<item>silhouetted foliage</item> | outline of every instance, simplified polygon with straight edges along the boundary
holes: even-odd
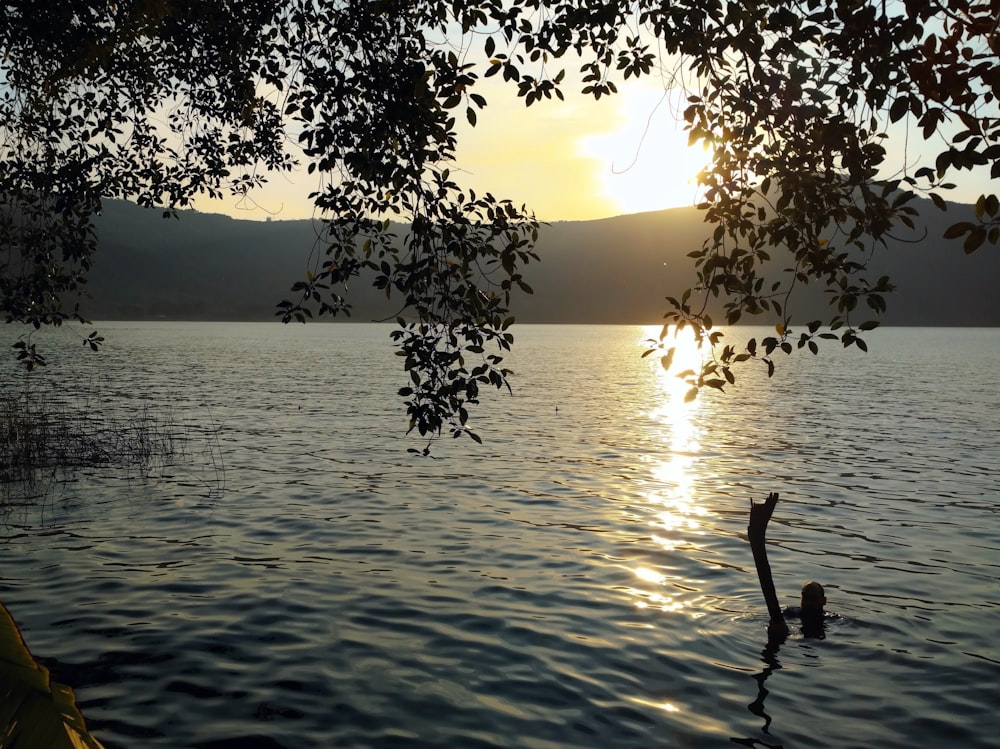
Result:
[[[806,347],[816,354],[819,339],[832,339],[867,350],[861,334],[876,327],[893,285],[889,278],[867,272],[872,255],[894,234],[914,227],[913,197],[924,191],[942,211],[947,206],[938,191],[950,189],[949,175],[960,170],[989,169],[991,178],[1000,177],[1000,65],[999,2],[909,0],[892,2],[808,0],[804,2],[706,3],[698,26],[703,50],[690,52],[689,63],[699,79],[684,115],[692,142],[702,141],[713,148],[713,163],[699,179],[705,190],[705,219],[716,226],[713,237],[692,254],[700,279],[694,292],[670,299],[669,323],[692,324],[700,339],[711,342],[716,357],[688,378],[692,386],[721,388],[734,381],[733,364],[759,357],[773,374],[773,352]],[[725,344],[705,311],[708,297],[725,298],[725,323],[735,324],[749,315],[771,315],[777,335],[749,342],[741,349]],[[1000,212],[996,195],[984,195],[976,202],[976,222],[957,222],[944,232],[944,238],[963,237],[966,254],[1000,239]],[[828,319],[809,321],[793,335],[791,302],[795,286],[817,282],[826,288],[832,309]],[[884,145],[891,123],[918,127],[925,143],[919,155],[905,154],[906,164],[891,164]]]
[[[362,270],[375,271],[377,287],[399,302],[397,342],[413,385],[402,390],[414,429],[423,434],[468,433],[466,405],[477,401],[479,385],[507,386],[501,353],[510,346],[510,293],[530,290],[520,271],[531,259],[538,225],[525,207],[463,189],[448,170],[455,157],[457,117],[475,125],[487,100],[475,90],[480,77],[501,76],[528,105],[563,96],[567,78],[553,63],[569,57],[582,73],[582,94],[599,98],[616,92],[616,79],[657,73],[689,91],[686,119],[691,141],[711,145],[714,161],[702,175],[705,218],[717,227],[708,243],[691,254],[699,274],[697,287],[671,301],[666,322],[692,326],[717,355],[690,378],[693,388],[734,383],[733,364],[758,357],[773,369],[771,355],[831,337],[864,348],[861,333],[878,323],[856,320],[866,306],[877,317],[893,284],[865,273],[872,251],[899,227],[912,224],[914,192],[926,190],[939,206],[949,173],[982,166],[1000,174],[997,2],[820,0],[723,3],[719,0],[613,3],[535,0],[316,2],[309,0],[66,2],[43,4],[8,2],[0,26],[0,118],[3,141],[0,169],[0,287],[5,318],[38,326],[82,317],[81,310],[62,307],[85,283],[95,242],[91,220],[105,198],[123,198],[173,214],[199,194],[248,194],[270,174],[300,166],[315,179],[314,201],[320,223],[310,269],[277,311],[285,321],[349,312],[348,285]],[[705,309],[709,297],[726,298],[726,322],[773,314],[778,335],[738,348],[724,345]],[[815,321],[793,339],[789,301],[796,284],[823,283],[832,293],[831,333]],[[936,150],[887,177],[884,137],[891,122],[913,123]],[[955,224],[946,232],[971,252],[1000,235],[998,200],[992,194],[979,200],[975,220]],[[408,227],[400,237],[390,232],[390,218]]]

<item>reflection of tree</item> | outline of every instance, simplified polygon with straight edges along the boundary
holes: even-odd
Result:
[[[764,719],[763,731],[767,733],[772,719],[764,710],[764,701],[769,692],[764,685],[767,678],[775,671],[781,668],[777,655],[781,645],[784,641],[784,636],[770,638],[761,655],[762,659],[766,665],[764,669],[753,677],[758,685],[758,691],[757,698],[747,706],[751,713]]]
[[[753,676],[758,686],[758,692],[755,700],[748,705],[749,712],[764,719],[762,729],[763,733],[768,734],[772,718],[765,712],[764,703],[769,691],[765,686],[766,680],[773,672],[782,668],[780,662],[777,657],[780,647],[785,642],[785,635],[771,635],[761,653],[761,657],[765,665],[761,672]],[[772,744],[752,738],[741,738],[731,737],[731,742],[749,747],[761,746],[770,749],[782,749],[782,744]]]

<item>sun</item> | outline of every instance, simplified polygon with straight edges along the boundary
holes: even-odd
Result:
[[[700,199],[696,176],[710,161],[710,152],[700,145],[689,146],[682,115],[686,102],[683,92],[677,89],[665,90],[648,86],[632,86],[622,90],[616,98],[618,102],[613,120],[605,132],[581,138],[577,143],[581,153],[599,164],[598,180],[603,198],[611,202],[623,213],[634,213],[694,205]]]

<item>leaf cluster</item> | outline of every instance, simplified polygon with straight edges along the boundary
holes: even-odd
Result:
[[[691,142],[709,146],[713,162],[701,173],[704,217],[715,228],[705,244],[691,253],[698,284],[669,302],[664,331],[690,325],[714,353],[701,372],[690,373],[691,393],[735,383],[735,365],[758,359],[773,373],[775,353],[817,347],[826,338],[864,349],[863,335],[878,322],[856,318],[884,313],[892,280],[870,275],[868,262],[890,236],[917,226],[913,197],[924,192],[941,208],[953,172],[980,169],[1000,177],[1000,41],[995,0],[795,0],[596,3],[585,0],[373,0],[369,2],[286,0],[67,2],[47,5],[13,0],[0,22],[0,300],[7,320],[43,325],[76,318],[96,243],[91,218],[109,196],[163,208],[165,217],[202,195],[247,198],[271,175],[300,167],[315,180],[316,238],[309,264],[276,312],[284,321],[350,313],[349,288],[362,271],[374,271],[375,285],[399,304],[395,340],[411,383],[401,390],[413,429],[422,435],[469,434],[468,413],[482,386],[509,388],[502,355],[510,347],[511,294],[531,292],[522,269],[533,260],[538,225],[529,210],[508,200],[466,190],[454,177],[459,118],[475,126],[487,104],[479,82],[492,77],[508,84],[528,107],[565,98],[565,61],[577,66],[582,95],[597,99],[617,93],[619,81],[655,74],[689,94],[684,118]],[[997,196],[982,195],[973,221],[955,223],[944,235],[970,252],[1000,239]],[[791,310],[796,286],[818,282],[830,293],[831,314],[793,335]],[[712,299],[720,299],[728,325],[762,316],[775,325],[776,335],[729,347],[706,310]],[[885,140],[892,124],[916,129],[931,153],[890,169]]]

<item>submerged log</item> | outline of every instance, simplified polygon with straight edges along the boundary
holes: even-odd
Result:
[[[779,493],[771,492],[763,504],[754,504],[752,499],[748,529],[748,538],[753,555],[762,591],[770,618],[768,633],[774,637],[782,637],[788,635],[789,629],[784,619],[775,588],[766,552],[766,529],[779,498]]]

